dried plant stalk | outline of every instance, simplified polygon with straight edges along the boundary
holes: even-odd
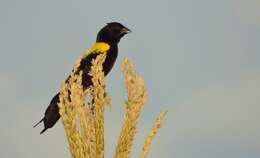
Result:
[[[87,108],[81,107],[79,111],[80,115],[80,125],[82,136],[83,141],[85,149],[86,149],[86,158],[92,158],[96,156],[96,150],[95,137],[95,128],[94,115],[91,109],[91,107],[94,105],[90,104],[91,103],[92,103],[91,93],[89,91],[85,94],[87,95],[89,99],[89,104],[88,104]]]
[[[105,84],[104,80],[103,63],[105,59],[105,54],[102,54],[98,56],[97,59],[92,61],[92,65],[90,72],[91,77],[92,75],[93,91],[94,111],[95,133],[96,149],[96,158],[104,158],[104,107],[106,102],[105,95]]]
[[[81,82],[81,75],[77,78],[76,76],[72,76],[70,80],[66,84],[65,80],[62,84],[60,94],[60,101],[59,105],[60,109],[60,113],[65,130],[70,149],[71,154],[73,158],[84,158],[84,149],[82,144],[82,140],[80,136],[79,132],[77,129],[77,110],[76,106],[82,106],[82,97],[80,94],[82,89]],[[71,94],[70,96],[69,92],[70,90]]]
[[[61,87],[59,108],[60,106],[60,113],[66,134],[70,149],[71,154],[73,158],[82,158],[86,157],[93,158],[104,158],[104,115],[103,117],[105,103],[108,103],[108,96],[105,97],[104,82],[104,75],[102,65],[105,59],[105,54],[102,54],[92,61],[92,65],[90,73],[92,77],[93,86],[88,89],[87,92],[84,92],[82,84],[82,72],[75,74],[76,71],[80,64],[80,62],[84,56],[83,54],[74,65],[74,67],[69,79],[63,82]],[[85,108],[85,101],[84,99],[87,94],[90,99],[87,108]],[[77,121],[78,117],[80,122],[80,132],[77,128]]]
[[[103,67],[103,63],[106,57],[105,53],[98,55],[96,59],[92,61],[92,66],[89,74],[92,76],[92,81],[93,85],[91,87],[84,91],[82,84],[82,72],[76,73],[81,61],[86,56],[86,52],[77,60],[71,73],[70,78],[62,82],[60,96],[59,110],[63,123],[71,154],[73,158],[104,158],[104,106],[108,104],[111,109],[110,99],[105,92],[105,87]],[[116,152],[114,158],[128,158],[133,144],[134,137],[137,131],[137,126],[140,113],[146,101],[146,92],[143,79],[136,73],[132,64],[126,59],[122,62],[122,70],[124,75],[127,94],[127,99],[125,103],[124,118],[122,127],[116,148]],[[140,156],[140,158],[145,158],[149,149],[151,142],[161,125],[162,120],[167,112],[165,112],[160,114],[145,141],[143,151]],[[85,97],[88,96],[88,104],[85,103]],[[77,127],[78,119],[79,121],[79,127]]]
[[[125,79],[125,83],[127,94],[127,100],[125,103],[125,111],[123,125],[118,142],[116,148],[115,158],[127,158],[129,157],[134,138],[135,135],[137,130],[137,125],[139,116],[141,109],[146,101],[146,92],[143,79],[135,72],[133,66],[129,61],[129,60],[125,59],[122,64],[121,67],[124,74]]]
[[[145,139],[145,141],[143,147],[142,152],[139,157],[140,158],[146,158],[148,151],[151,145],[153,139],[157,133],[160,128],[162,124],[162,122],[165,117],[167,113],[168,112],[161,112],[157,118],[152,128],[149,132]]]

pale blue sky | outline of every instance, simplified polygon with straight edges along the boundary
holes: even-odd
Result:
[[[260,157],[260,106],[260,13],[260,2],[256,0],[179,0],[143,1],[135,0],[127,1],[117,0],[103,1],[69,0],[47,0],[43,1],[27,0],[0,0],[0,18],[1,22],[0,31],[0,89],[1,103],[0,122],[1,126],[0,135],[0,158],[65,157],[70,157],[61,122],[43,135],[39,135],[42,126],[35,129],[31,126],[41,118],[53,95],[59,90],[60,82],[70,71],[74,62],[95,40],[97,31],[108,22],[117,21],[130,28],[134,32],[123,38],[119,46],[119,57],[113,70],[107,78],[107,90],[112,100],[113,107],[112,112],[106,112],[106,157],[112,157],[121,125],[122,113],[125,94],[122,74],[119,67],[124,57],[128,57],[135,65],[138,72],[144,77],[148,91],[148,102],[142,113],[137,140],[131,157],[136,157],[140,151],[143,140],[158,113],[164,110],[169,110],[168,115],[161,130],[155,139],[148,157],[153,158],[256,158]]]

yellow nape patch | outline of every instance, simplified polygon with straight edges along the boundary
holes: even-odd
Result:
[[[87,56],[92,53],[104,53],[108,51],[110,47],[107,43],[101,42],[96,42],[90,49],[86,50],[84,54]]]

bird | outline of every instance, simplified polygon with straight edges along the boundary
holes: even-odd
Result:
[[[76,73],[81,71],[83,72],[82,77],[82,82],[83,88],[84,90],[89,88],[92,84],[91,77],[89,73],[91,66],[91,61],[96,58],[99,54],[104,53],[106,53],[106,57],[104,62],[102,66],[103,66],[104,75],[106,76],[111,70],[115,62],[118,55],[118,45],[120,41],[121,38],[132,31],[128,28],[118,22],[110,22],[105,25],[97,34],[96,41],[90,49],[88,49],[87,53],[84,58],[80,61],[80,64],[76,71]],[[42,134],[48,129],[53,127],[59,119],[60,117],[58,104],[59,100],[59,97],[60,93],[57,93],[52,99],[44,113],[44,117],[36,124],[32,127],[35,127],[42,122],[43,122],[44,126],[44,129],[39,133]],[[71,77],[69,76],[68,75],[67,80]]]

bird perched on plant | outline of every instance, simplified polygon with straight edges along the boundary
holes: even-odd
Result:
[[[107,53],[106,58],[103,64],[103,69],[105,77],[108,73],[109,73],[113,66],[117,57],[118,53],[118,44],[121,38],[125,35],[131,32],[128,28],[117,22],[113,22],[109,23],[100,30],[97,35],[96,42],[87,52],[86,56],[81,60],[80,65],[77,70],[78,72],[82,70],[83,74],[82,75],[82,79],[83,89],[87,89],[88,87],[92,85],[91,77],[89,73],[91,67],[91,63],[92,59],[96,58],[100,53]],[[60,93],[57,93],[52,99],[50,103],[45,112],[44,117],[33,127],[36,127],[39,123],[43,122],[44,124],[44,129],[39,133],[41,134],[45,132],[48,128],[52,128],[60,118],[58,103],[59,101],[59,97]]]

